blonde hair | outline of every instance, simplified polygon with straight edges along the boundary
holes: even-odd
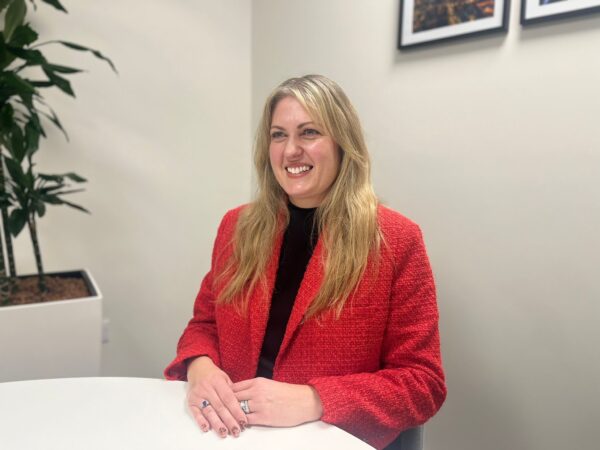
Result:
[[[324,199],[315,212],[315,221],[322,239],[324,276],[319,291],[308,308],[305,319],[332,309],[338,317],[345,303],[358,285],[367,267],[370,256],[379,252],[380,236],[377,221],[377,201],[370,179],[370,159],[357,113],[346,95],[335,82],[321,75],[307,75],[302,77],[288,79],[276,88],[267,99],[257,132],[254,150],[254,162],[257,173],[258,185],[256,200],[243,210],[239,218],[233,238],[233,254],[219,278],[228,279],[216,302],[223,304],[231,303],[245,310],[251,293],[259,283],[265,283],[264,274],[272,254],[274,242],[289,222],[286,194],[277,181],[271,167],[269,155],[271,121],[275,107],[282,98],[291,97],[297,100],[334,141],[339,146],[342,156],[338,175]]]

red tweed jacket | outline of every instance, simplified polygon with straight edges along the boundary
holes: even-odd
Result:
[[[433,278],[420,231],[417,225],[395,211],[380,206],[378,210],[379,225],[385,239],[378,267],[370,264],[351,301],[346,303],[339,320],[328,314],[318,322],[312,318],[302,324],[302,319],[322,280],[322,241],[318,242],[301,283],[274,369],[273,378],[278,381],[311,385],[317,390],[323,405],[323,421],[336,425],[378,448],[386,446],[404,429],[422,424],[435,414],[445,399],[446,391],[439,347],[438,316]],[[267,287],[258,289],[252,294],[247,314],[244,318],[230,306],[214,306],[216,295],[213,278],[231,254],[231,241],[239,213],[243,206],[228,212],[222,220],[214,246],[211,269],[202,282],[194,307],[193,316],[179,340],[176,358],[165,370],[166,379],[186,380],[186,359],[206,354],[230,376],[234,382],[255,377],[267,322],[282,240],[282,232],[273,247],[273,254],[266,273]]]

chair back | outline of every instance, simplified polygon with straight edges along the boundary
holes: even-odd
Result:
[[[417,427],[408,429],[404,431],[389,445],[384,450],[423,450],[424,441],[423,437],[424,431],[424,426],[419,426]]]

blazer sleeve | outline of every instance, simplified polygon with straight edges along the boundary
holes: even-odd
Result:
[[[380,370],[372,373],[359,373],[340,376],[330,376],[314,378],[308,383],[317,390],[323,405],[323,415],[321,420],[338,426],[361,438],[377,448],[382,448],[393,440],[402,430],[422,424],[436,413],[445,399],[446,391],[444,376],[441,363],[437,308],[434,282],[421,233],[417,225],[413,224],[410,231],[407,244],[402,245],[405,250],[396,254],[396,266],[391,292],[390,313],[382,346]]]
[[[201,356],[209,356],[216,365],[220,366],[219,346],[215,316],[215,304],[216,296],[214,290],[214,280],[216,267],[223,253],[224,247],[228,245],[231,211],[223,219],[219,227],[213,248],[210,271],[206,275],[202,281],[200,289],[196,297],[193,309],[193,315],[178,342],[176,357],[167,367],[164,372],[165,379],[187,381],[187,368],[189,360]]]

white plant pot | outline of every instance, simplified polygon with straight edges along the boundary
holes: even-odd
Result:
[[[0,307],[0,382],[35,379],[90,376],[98,376],[100,369],[102,321],[102,297],[94,280],[87,270],[68,272],[66,273],[81,273],[89,289],[94,294],[89,297],[32,304]]]

